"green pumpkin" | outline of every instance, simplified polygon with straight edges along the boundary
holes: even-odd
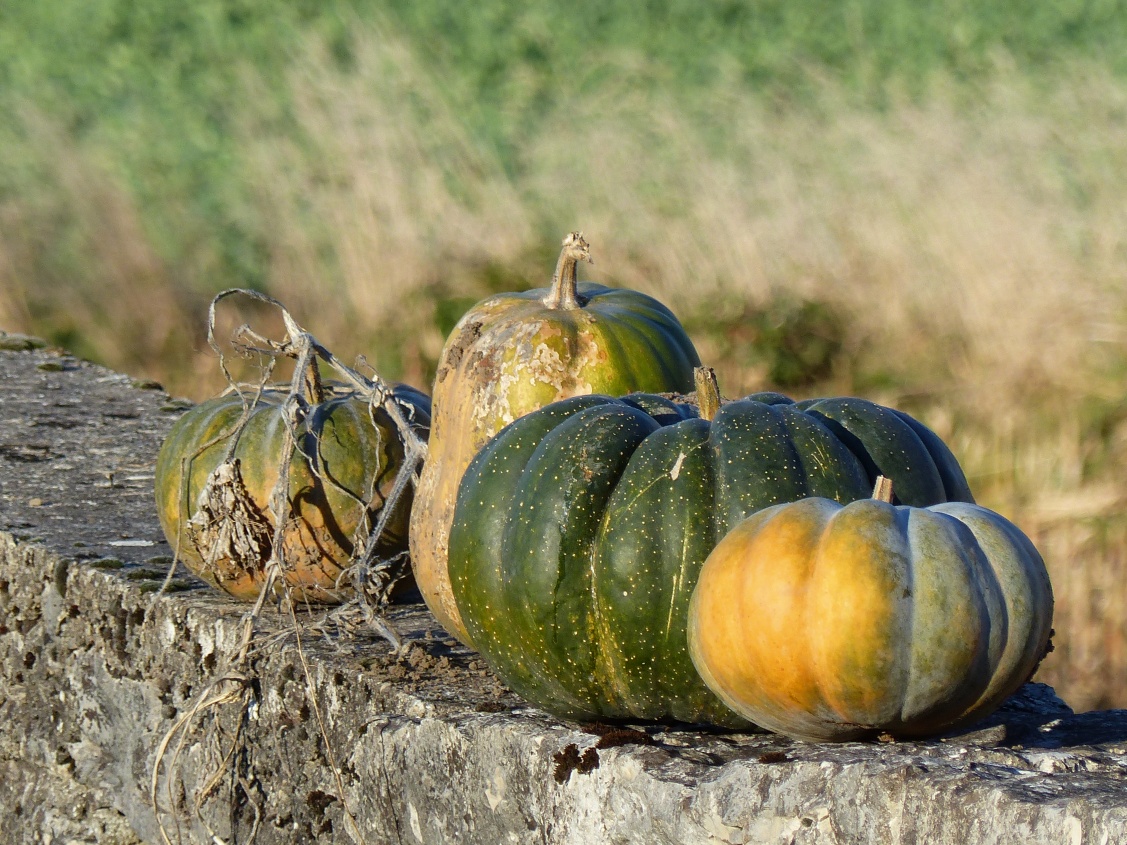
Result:
[[[330,391],[318,402],[308,405],[297,426],[293,449],[284,455],[286,428],[285,393],[267,390],[254,403],[244,428],[236,434],[245,405],[237,392],[214,398],[192,408],[177,421],[162,445],[156,465],[155,486],[158,515],[167,540],[188,568],[212,585],[242,600],[255,600],[261,590],[275,534],[275,520],[269,501],[283,463],[288,464],[287,524],[281,538],[285,581],[298,601],[334,602],[349,592],[338,580],[351,559],[356,545],[376,523],[403,459],[404,451],[394,423],[381,406],[371,411],[367,402],[348,390]],[[227,501],[236,503],[244,523],[239,537],[232,539],[229,521],[212,519],[200,510],[215,485],[208,482],[215,472],[226,473]],[[377,549],[385,559],[406,551],[411,485],[397,504]],[[429,398],[415,389],[397,384],[393,392],[424,437],[429,420]]]
[[[723,405],[712,419],[699,418],[695,408],[657,396],[586,396],[555,403],[508,426],[486,445],[463,475],[450,540],[449,572],[458,606],[473,643],[514,691],[553,713],[576,719],[646,718],[740,726],[746,724],[705,687],[690,660],[686,636],[688,605],[701,565],[721,537],[744,517],[778,503],[817,495],[843,503],[868,497],[877,472],[893,479],[902,502],[918,505],[973,499],[958,463],[936,435],[908,416],[861,399],[827,399],[796,404],[777,394],[763,394]]]

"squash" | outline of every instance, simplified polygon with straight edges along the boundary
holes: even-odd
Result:
[[[928,503],[971,497],[958,463],[934,434],[906,416],[857,398],[799,404],[773,393],[721,405],[711,371],[701,367],[698,397],[703,416],[693,406],[655,395],[577,397],[545,407],[512,423],[485,446],[464,474],[450,538],[449,570],[456,600],[472,642],[508,686],[533,703],[558,715],[578,719],[629,718],[668,719],[736,726],[746,724],[706,687],[691,663],[686,636],[688,604],[701,565],[720,537],[746,516],[777,503],[818,495],[845,502],[868,496],[873,481],[866,467],[872,464],[902,483],[903,494]]]
[[[434,417],[428,456],[415,497],[411,525],[411,555],[416,581],[428,606],[446,630],[466,643],[467,635],[452,594],[447,567],[447,548],[459,481],[475,453],[501,428],[527,413],[559,399],[593,393],[620,395],[636,391],[691,391],[693,367],[700,363],[693,345],[673,314],[653,298],[634,291],[577,283],[576,263],[589,259],[589,246],[579,232],[566,237],[550,288],[494,295],[473,307],[454,328],[440,357],[433,394]]]
[[[1002,515],[967,503],[938,504],[928,508],[897,507],[875,498],[843,505],[824,498],[811,498],[758,512],[732,528],[704,562],[690,605],[689,640],[693,661],[708,685],[734,710],[762,727],[805,740],[850,740],[884,733],[911,738],[931,735],[984,718],[1031,676],[1049,645],[1053,603],[1051,587],[1042,559],[1028,538]]]
[[[335,602],[348,592],[338,582],[356,548],[379,519],[383,502],[393,487],[405,451],[396,426],[382,406],[373,407],[351,390],[330,387],[299,415],[291,452],[285,455],[288,392],[267,389],[256,399],[248,394],[249,417],[240,429],[245,400],[235,392],[198,404],[178,420],[163,443],[157,459],[155,483],[158,514],[164,533],[180,560],[199,577],[236,598],[249,601],[259,597],[275,536],[275,521],[270,498],[283,464],[288,464],[287,522],[281,543],[285,580],[297,601]],[[377,546],[379,556],[389,558],[406,551],[410,501],[409,484]],[[429,398],[412,388],[397,384],[391,392],[423,438],[429,421]]]

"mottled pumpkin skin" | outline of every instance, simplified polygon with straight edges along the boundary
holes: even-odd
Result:
[[[580,307],[568,309],[545,306],[546,288],[494,296],[476,305],[458,322],[441,355],[433,393],[434,417],[427,460],[415,498],[411,526],[411,555],[416,581],[428,606],[446,630],[464,642],[469,640],[451,591],[447,567],[449,534],[460,479],[474,455],[496,432],[523,415],[560,399],[591,393],[621,395],[635,391],[691,391],[694,369],[700,363],[693,345],[673,314],[653,298],[634,291],[580,282],[578,289]]]
[[[770,508],[747,518],[722,539],[704,564],[690,606],[689,639],[692,657],[705,682],[734,710],[763,727],[804,740],[849,740],[886,732],[907,738],[932,735],[985,717],[1031,676],[1049,644],[1053,597],[1045,565],[1031,542],[1009,521],[987,509],[959,502],[924,508],[899,507],[869,499],[844,506],[818,497]]]
[[[686,630],[688,603],[701,566],[719,538],[746,516],[778,503],[819,495],[846,502],[869,496],[873,484],[869,464],[900,483],[906,495],[939,501],[970,497],[964,477],[949,451],[918,423],[864,400],[842,399],[797,405],[775,393],[725,404],[711,421],[697,418],[695,409],[657,396],[579,397],[545,407],[511,424],[484,447],[464,474],[450,540],[449,568],[455,596],[471,640],[510,687],[530,701],[556,714],[575,719],[645,718],[746,726],[700,679],[689,657]]]
[[[389,494],[403,460],[403,446],[393,422],[382,408],[376,408],[373,425],[367,402],[347,393],[311,406],[297,432],[296,447],[288,457],[290,522],[283,536],[285,579],[298,601],[336,602],[348,593],[336,583],[353,552],[357,530],[368,530],[380,516],[378,504]],[[244,407],[237,393],[205,401],[184,414],[172,428],[158,455],[155,482],[158,515],[166,537],[185,565],[204,580],[241,600],[256,600],[264,580],[268,552],[256,560],[217,559],[211,566],[205,564],[206,551],[196,547],[188,522],[196,515],[208,477],[224,459]],[[249,498],[273,531],[274,519],[268,505],[283,459],[285,428],[282,393],[267,391],[260,397],[233,449]],[[410,502],[410,485],[390,520],[379,548],[386,557],[406,550]],[[397,386],[393,393],[403,401],[423,438],[429,421],[429,398],[412,388]],[[368,511],[364,506],[376,493],[377,506]]]

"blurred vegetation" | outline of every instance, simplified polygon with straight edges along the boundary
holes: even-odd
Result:
[[[1127,484],[1122,480],[1127,441],[1127,2],[824,2],[576,2],[564,8],[538,0],[454,4],[428,0],[145,0],[44,4],[0,0],[0,329],[38,334],[77,353],[200,399],[223,383],[203,336],[206,304],[221,288],[250,286],[281,298],[300,321],[345,358],[363,353],[387,376],[428,384],[445,336],[467,306],[488,293],[546,284],[563,233],[582,228],[595,248],[591,278],[656,294],[681,316],[729,395],[776,387],[798,395],[857,393],[913,411],[946,438],[966,466],[980,501],[1005,512],[1035,536],[1051,567],[1058,596],[1058,647],[1042,672],[1077,707],[1127,703]]]
[[[741,299],[711,303],[707,312],[700,310],[683,322],[691,335],[711,337],[714,345],[712,355],[730,367],[758,373],[761,382],[783,389],[808,388],[830,377],[844,344],[846,329],[841,318],[831,305],[811,300],[797,300],[783,292],[759,307]]]
[[[248,154],[247,131],[275,133],[312,154],[317,145],[295,114],[293,80],[286,74],[311,41],[318,41],[340,75],[358,72],[358,42],[372,31],[390,31],[418,54],[446,106],[511,179],[519,180],[539,163],[527,148],[558,111],[617,90],[669,104],[703,127],[703,143],[723,148],[728,133],[719,94],[752,90],[773,109],[825,109],[822,80],[833,78],[837,97],[878,109],[926,96],[937,80],[965,85],[967,98],[1001,67],[1052,80],[1077,55],[1120,73],[1127,69],[1127,4],[1114,0],[1047,4],[1001,2],[924,4],[878,0],[782,2],[575,2],[565,12],[548,2],[451,4],[432,0],[207,0],[186,4],[155,0],[92,0],[77,5],[7,2],[0,13],[0,110],[14,119],[0,121],[0,200],[31,202],[32,273],[55,282],[89,273],[82,222],[48,200],[66,181],[56,162],[70,151],[82,152],[105,180],[127,193],[154,258],[183,295],[237,285],[266,288],[270,280],[271,226]],[[550,243],[559,235],[561,208],[534,207],[533,233]],[[52,333],[61,341],[82,346],[82,332],[62,322]],[[403,103],[425,121],[433,103]]]

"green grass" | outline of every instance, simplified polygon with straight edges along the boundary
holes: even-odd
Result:
[[[724,2],[575,2],[564,13],[552,3],[485,2],[471,5],[390,0],[395,20],[410,39],[434,45],[433,59],[455,83],[458,99],[504,134],[520,130],[513,123],[551,108],[566,88],[582,93],[606,86],[609,75],[626,72],[633,84],[685,92],[708,87],[733,74],[743,83],[786,100],[802,92],[814,77],[833,75],[862,100],[879,103],[893,89],[922,93],[937,74],[972,83],[991,74],[999,63],[1013,63],[1025,70],[1043,72],[1078,54],[1127,69],[1127,17],[1122,2],[1062,3],[951,2],[924,4],[893,0]]]

